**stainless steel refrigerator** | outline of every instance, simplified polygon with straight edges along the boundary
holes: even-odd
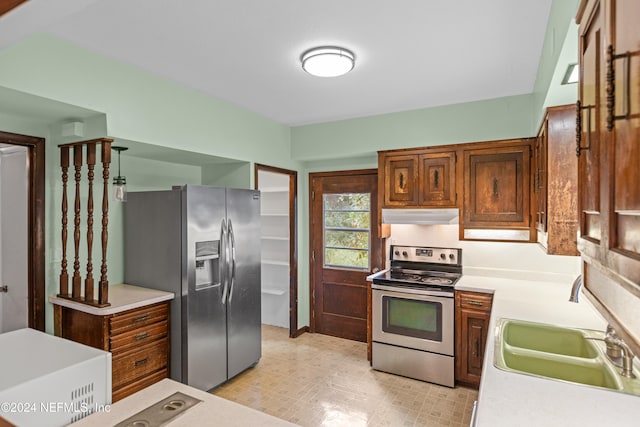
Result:
[[[171,303],[171,374],[171,378],[202,390],[208,390],[215,387],[257,363],[261,356],[260,225],[260,195],[259,191],[186,185],[167,191],[130,192],[124,207],[125,283],[172,292],[177,296]]]

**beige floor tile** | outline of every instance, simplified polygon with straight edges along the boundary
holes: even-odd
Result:
[[[263,355],[257,366],[246,371],[213,391],[217,395],[303,426],[369,427],[388,426],[398,427],[437,426],[468,426],[473,402],[477,397],[477,390],[460,387],[449,388],[372,370],[366,358],[366,344],[318,334],[304,334],[295,339],[288,338],[288,330],[264,325],[263,330]]]

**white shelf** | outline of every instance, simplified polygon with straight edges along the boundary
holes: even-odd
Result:
[[[289,187],[267,187],[265,188],[261,188],[260,191],[262,193],[288,193],[289,191]]]
[[[284,241],[289,241],[289,237],[270,236],[261,236],[261,239],[265,240]]]
[[[278,296],[282,296],[286,294],[287,293],[286,290],[277,289],[273,288],[264,288],[260,291],[264,294],[266,294]]]
[[[262,264],[270,265],[285,266],[289,266],[289,262],[288,261],[284,261],[268,260],[263,258],[261,261]]]

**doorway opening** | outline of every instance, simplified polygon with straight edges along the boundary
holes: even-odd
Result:
[[[261,279],[262,323],[282,327],[289,329],[289,336],[293,338],[303,333],[305,329],[298,330],[297,260],[297,172],[255,163],[255,188],[261,192]]]
[[[45,256],[44,252],[45,240],[45,140],[41,138],[4,132],[0,132],[0,146],[7,147],[5,153],[23,153],[26,162],[23,177],[14,182],[12,178],[7,181],[3,180],[3,186],[9,189],[23,185],[26,190],[26,206],[22,213],[26,212],[25,234],[19,236],[19,230],[12,230],[12,236],[2,233],[2,256],[9,255],[10,251],[4,249],[13,245],[24,246],[23,254],[11,254],[19,257],[26,258],[26,262],[17,262],[22,271],[14,271],[6,275],[4,270],[2,275],[4,282],[0,286],[6,286],[7,292],[0,293],[0,299],[23,304],[26,299],[27,306],[27,321],[25,326],[43,331],[45,327],[45,317],[44,313],[45,299]],[[13,319],[2,323],[8,327],[17,327],[21,320]],[[3,206],[1,215],[5,214],[11,218],[16,212],[8,213]],[[13,171],[11,176],[18,176]],[[26,276],[26,291],[24,282]],[[5,194],[12,191],[5,190]],[[11,309],[9,313],[15,311]]]

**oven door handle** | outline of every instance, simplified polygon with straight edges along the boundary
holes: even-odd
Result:
[[[372,289],[374,289],[397,293],[398,294],[410,294],[430,296],[441,297],[454,298],[454,290],[455,289],[451,288],[451,292],[447,292],[424,289],[416,289],[407,287],[403,287],[393,286],[373,282]]]

